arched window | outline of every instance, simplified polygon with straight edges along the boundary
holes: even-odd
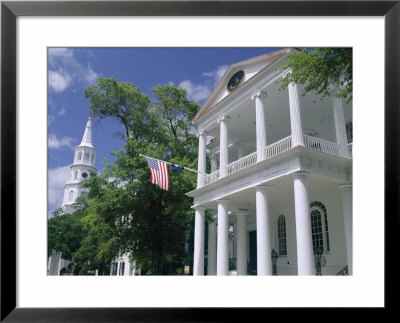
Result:
[[[78,161],[81,161],[82,157],[82,152],[79,152],[78,155]]]
[[[74,197],[74,193],[72,189],[70,192],[69,190],[69,201],[72,202]]]
[[[84,156],[85,158],[84,162],[85,160],[85,162],[89,162],[89,154],[87,151]]]
[[[286,232],[285,216],[284,215],[280,215],[278,218],[277,222],[278,230],[278,237],[279,255],[282,256],[282,255],[286,256],[287,254]]]
[[[74,179],[77,179],[78,175],[78,171],[75,171],[74,174]]]
[[[312,238],[313,248],[314,252],[318,247],[323,247],[323,250],[325,253],[330,251],[329,230],[328,225],[327,211],[325,206],[322,202],[315,201],[310,204],[311,227],[312,231]]]

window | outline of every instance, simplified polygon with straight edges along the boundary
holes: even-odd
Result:
[[[78,161],[81,161],[82,157],[82,152],[79,152],[78,155]]]
[[[72,202],[74,197],[74,193],[72,189],[70,192],[69,190],[69,201]]]
[[[118,263],[112,263],[112,266],[111,275],[116,276],[117,274],[117,269]]]
[[[314,254],[317,247],[322,247],[324,252],[330,252],[330,248],[329,233],[328,224],[327,211],[325,205],[320,202],[316,201],[312,203],[311,202],[310,207],[311,224],[312,234],[312,239]]]
[[[352,143],[353,141],[353,130],[352,123],[351,121],[347,123],[346,124],[346,131],[347,139],[348,143]]]
[[[77,179],[78,175],[78,171],[75,171],[74,174],[74,179]]]
[[[284,215],[280,215],[278,218],[277,222],[278,228],[278,238],[279,254],[280,256],[284,255],[285,257],[287,254],[286,234],[286,230],[285,217]]]
[[[125,262],[120,262],[119,275],[122,276],[124,275],[124,272]]]
[[[85,162],[89,162],[89,154],[87,151],[84,155],[84,160]]]

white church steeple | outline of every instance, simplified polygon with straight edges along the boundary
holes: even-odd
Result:
[[[93,145],[92,138],[92,132],[91,119],[89,116],[80,145],[76,146],[74,150],[74,163],[70,166],[71,170],[71,174],[65,185],[63,202],[61,207],[62,207],[64,213],[72,213],[74,210],[73,205],[78,197],[81,195],[84,190],[81,186],[82,180],[88,177],[91,171],[97,172],[95,166],[96,150]]]
[[[80,146],[84,146],[93,147],[92,138],[92,132],[91,119],[90,116],[87,122],[86,126],[82,139]]]

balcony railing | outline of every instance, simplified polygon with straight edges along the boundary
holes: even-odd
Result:
[[[257,161],[257,152],[254,152],[250,154],[235,161],[227,166],[228,168],[228,174],[232,174],[240,170],[248,167],[256,163]]]
[[[349,156],[352,157],[352,144],[354,143],[350,143],[347,145]]]
[[[288,136],[288,137],[282,139],[266,147],[265,148],[265,159],[266,159],[270,158],[290,149],[291,149],[292,145],[292,136]]]
[[[305,146],[314,150],[336,156],[340,156],[340,147],[338,144],[324,140],[319,138],[313,137],[306,135],[304,135],[304,142]]]
[[[332,155],[342,157],[351,158],[352,152],[352,143],[347,145],[348,155],[341,150],[338,144],[314,137],[306,135],[304,135],[304,142],[305,146],[311,149]],[[268,159],[279,154],[291,149],[292,147],[292,136],[289,136],[265,147],[265,159]],[[228,175],[233,174],[242,169],[244,169],[257,163],[257,152],[254,152],[233,162],[227,166]],[[216,181],[220,178],[220,170],[216,170],[210,174],[205,174],[205,186]]]
[[[220,170],[217,170],[209,174],[206,174],[205,177],[205,185],[209,184],[213,182],[214,182],[220,178]]]

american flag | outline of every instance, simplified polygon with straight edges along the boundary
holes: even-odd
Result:
[[[149,167],[151,174],[151,183],[160,186],[160,188],[165,189],[163,190],[169,191],[169,179],[168,164],[165,162],[155,159],[147,157],[146,156],[147,163]]]

